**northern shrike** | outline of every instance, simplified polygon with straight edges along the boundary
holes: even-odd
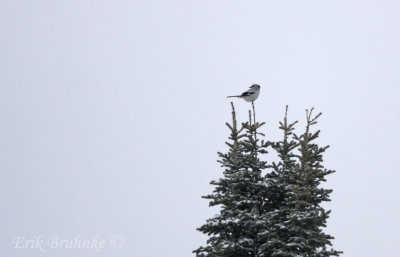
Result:
[[[226,98],[235,97],[241,98],[248,102],[252,102],[256,100],[258,97],[260,93],[260,85],[256,84],[252,84],[254,85],[250,86],[250,89],[244,92],[240,95],[234,96],[229,96]]]

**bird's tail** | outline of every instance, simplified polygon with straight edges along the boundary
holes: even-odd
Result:
[[[227,96],[227,98],[237,97],[241,97],[238,95],[234,96]]]

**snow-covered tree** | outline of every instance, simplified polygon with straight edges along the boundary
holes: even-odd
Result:
[[[264,213],[260,218],[263,222],[265,226],[258,236],[264,242],[261,246],[259,252],[259,257],[279,256],[286,257],[299,256],[299,247],[291,241],[296,237],[296,228],[291,226],[290,221],[296,207],[295,203],[297,199],[296,189],[300,181],[297,167],[296,156],[293,152],[296,147],[298,147],[298,142],[294,141],[292,137],[293,135],[294,125],[298,122],[288,123],[287,118],[288,107],[286,105],[286,110],[283,122],[281,122],[279,127],[283,132],[283,137],[281,141],[275,142],[271,142],[272,147],[277,153],[280,161],[278,163],[274,162],[269,167],[273,169],[265,176],[268,185],[269,195],[268,202],[271,207],[269,211]]]
[[[330,200],[329,195],[333,190],[321,188],[321,182],[325,182],[325,176],[335,171],[325,169],[322,164],[322,154],[328,147],[319,147],[314,141],[319,135],[320,131],[312,133],[310,127],[316,123],[321,113],[313,117],[312,113],[313,109],[306,111],[306,130],[301,136],[293,135],[294,125],[298,122],[288,123],[287,118],[287,106],[284,121],[280,123],[280,128],[283,132],[283,140],[271,143],[272,147],[278,154],[280,161],[271,165],[272,171],[265,176],[269,185],[268,189],[276,192],[275,204],[276,209],[266,213],[260,218],[264,221],[265,229],[259,236],[266,242],[260,247],[259,257],[319,257],[338,256],[341,252],[331,249],[327,249],[331,244],[331,236],[323,232],[330,211],[326,211],[321,207],[321,203]],[[294,153],[295,148],[299,150],[299,154]]]
[[[214,217],[209,219],[198,230],[208,235],[207,245],[200,247],[194,251],[198,256],[219,257],[321,257],[339,256],[340,252],[330,248],[332,237],[323,231],[330,211],[325,211],[321,204],[329,200],[329,195],[333,190],[322,188],[320,183],[325,181],[325,176],[335,171],[324,169],[322,155],[328,147],[319,147],[314,141],[319,135],[319,131],[311,133],[311,126],[316,124],[320,114],[312,116],[313,109],[307,113],[307,122],[305,132],[299,136],[294,133],[294,127],[297,121],[291,123],[287,122],[287,106],[283,122],[280,122],[280,128],[283,132],[283,139],[277,142],[265,142],[257,137],[265,136],[258,129],[265,124],[255,122],[255,109],[253,103],[253,113],[249,112],[249,121],[238,128],[234,108],[232,103],[232,124],[227,124],[231,132],[228,144],[229,149],[227,153],[219,153],[219,161],[224,169],[224,176],[218,180],[210,182],[215,188],[213,193],[203,197],[210,200],[210,206],[220,206],[220,212]],[[259,157],[265,157],[267,153],[266,148],[270,145],[278,153],[279,161],[269,165]]]
[[[326,169],[322,164],[323,160],[323,154],[329,146],[320,147],[314,141],[319,137],[320,131],[312,132],[311,127],[317,123],[317,119],[321,116],[321,112],[313,117],[313,107],[310,111],[306,110],[306,128],[304,133],[299,136],[295,135],[294,140],[298,142],[298,150],[299,150],[296,181],[292,186],[293,196],[291,200],[294,206],[290,218],[289,223],[292,227],[290,243],[294,245],[299,250],[300,256],[321,257],[338,256],[341,252],[328,248],[331,244],[333,237],[325,233],[323,229],[326,225],[330,211],[326,211],[321,205],[323,202],[330,201],[329,195],[333,191],[322,187],[321,183],[327,181],[324,177],[336,171]]]
[[[198,256],[221,257],[257,256],[257,254],[260,243],[257,239],[257,235],[261,226],[259,218],[260,212],[263,208],[267,190],[261,173],[266,167],[266,162],[259,159],[259,154],[265,154],[267,145],[263,142],[256,138],[263,135],[256,131],[264,124],[252,121],[250,114],[250,122],[242,124],[241,129],[238,129],[234,107],[232,103],[232,124],[226,124],[231,132],[228,144],[229,149],[227,153],[219,153],[219,161],[224,169],[224,176],[217,181],[210,182],[215,188],[212,194],[202,197],[210,200],[210,206],[220,206],[220,213],[211,218],[202,226],[198,230],[208,235],[207,246],[201,247],[194,251]]]

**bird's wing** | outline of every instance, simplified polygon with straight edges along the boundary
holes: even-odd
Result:
[[[247,91],[242,93],[241,97],[253,95],[255,92],[251,90],[249,90]]]

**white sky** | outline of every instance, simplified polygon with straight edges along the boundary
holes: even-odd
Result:
[[[201,196],[213,191],[208,182],[221,176],[222,171],[216,161],[216,151],[224,151],[228,132],[224,122],[230,120],[230,105],[225,95],[240,93],[253,83],[260,83],[262,92],[256,103],[258,119],[267,122],[266,132],[269,139],[279,139],[278,122],[283,116],[285,105],[290,105],[289,118],[299,120],[298,133],[304,126],[304,109],[313,106],[324,113],[317,128],[322,130],[320,143],[332,145],[326,155],[326,167],[338,171],[329,177],[327,186],[334,189],[331,202],[327,206],[332,212],[327,231],[335,237],[334,248],[344,251],[343,257],[398,257],[400,222],[398,158],[400,114],[399,92],[400,72],[400,3],[396,1],[351,1],[347,0],[303,1],[210,1],[83,1],[0,1],[0,199],[1,203],[0,236],[0,254],[6,256],[46,256],[50,257],[91,256],[181,257],[194,256],[191,251],[204,243],[206,237],[194,229],[216,213]],[[28,240],[41,235],[46,239],[56,236],[71,240],[78,235],[88,239],[96,235],[106,239],[117,233],[125,239],[124,247],[118,250],[108,247],[99,253],[92,249],[50,249],[44,253],[37,249],[13,249],[13,240],[18,236]],[[245,121],[249,104],[235,99],[240,119]]]

